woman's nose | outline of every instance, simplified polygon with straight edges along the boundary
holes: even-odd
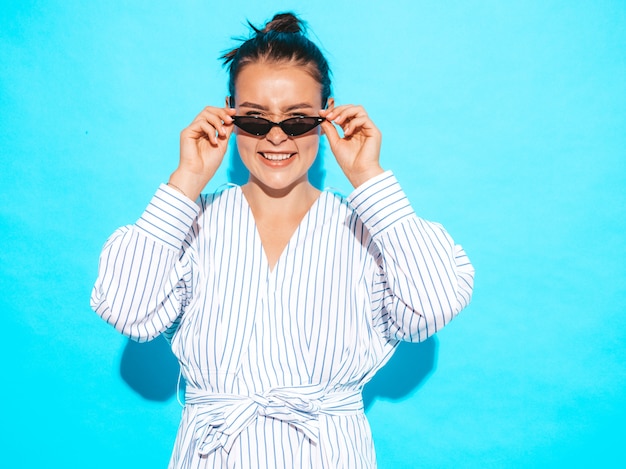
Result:
[[[280,144],[290,137],[277,125],[274,125],[270,130],[266,136],[266,139],[275,145]]]

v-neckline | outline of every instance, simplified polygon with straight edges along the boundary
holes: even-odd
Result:
[[[317,197],[305,213],[290,236],[287,242],[278,256],[274,265],[270,265],[268,257],[259,231],[259,227],[255,218],[251,207],[243,191],[241,186],[237,186],[240,195],[243,202],[247,208],[248,214],[253,223],[255,243],[257,242],[261,249],[261,256],[270,276],[274,274],[278,265],[280,264],[282,259],[286,254],[290,246],[301,230],[302,226],[310,217],[315,207],[320,204],[322,198],[327,192],[321,190]]]

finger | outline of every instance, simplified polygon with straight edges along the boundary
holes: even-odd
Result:
[[[201,138],[206,138],[215,147],[218,143],[218,137],[224,137],[227,135],[227,131],[219,120],[218,120],[213,116],[210,121],[201,116],[189,126],[189,131],[192,132],[189,136],[197,140]]]
[[[202,120],[195,120],[187,127],[181,132],[181,138],[186,139],[197,140],[203,138],[210,139],[210,136],[215,134],[215,129],[213,128],[211,132],[206,121]]]
[[[195,117],[199,117],[201,115],[206,115],[213,114],[218,116],[223,119],[226,116],[235,115],[235,109],[227,107],[219,107],[207,106]]]
[[[341,111],[351,107],[355,106],[351,104],[344,104],[342,105],[333,105],[331,108],[330,106],[325,110],[329,113],[336,113],[341,112]]]
[[[215,131],[220,135],[225,135],[225,131],[224,124],[228,123],[232,123],[232,118],[225,114],[221,115],[217,113],[208,111],[200,114],[197,119],[200,123],[201,121],[207,122],[214,127]]]
[[[344,136],[349,136],[353,134],[358,131],[364,131],[365,134],[368,135],[370,130],[374,128],[373,122],[366,116],[361,117],[357,117],[346,122],[344,126],[342,126],[344,132]]]
[[[201,121],[197,124],[202,128],[204,134],[209,141],[213,146],[218,146],[218,138],[220,135],[213,125],[211,125],[205,121]]]
[[[321,127],[323,128],[324,133],[326,136],[332,151],[341,138],[334,124],[330,120],[326,120],[321,123]]]
[[[185,139],[189,139],[198,141],[204,139],[209,141],[213,145],[217,145],[216,134],[216,129],[204,120],[199,120],[193,122],[190,126],[183,130],[181,137]]]
[[[210,141],[218,146],[222,143],[228,141],[232,133],[234,128],[234,124],[225,124],[222,128],[223,132],[217,132],[214,130],[212,135],[214,138]]]
[[[330,117],[334,122],[342,126],[354,119],[358,117],[367,117],[367,113],[365,111],[362,107],[354,106],[350,106],[343,109],[338,112],[334,112]]]
[[[233,122],[232,118],[226,114],[202,113],[198,117],[195,123],[206,123],[214,128],[212,135],[213,134],[217,134],[221,138],[228,138],[232,132]]]
[[[231,121],[231,123],[229,124],[225,123],[224,125],[224,129],[225,131],[224,135],[220,135],[219,138],[224,140],[228,140],[233,132],[234,130],[234,126]]]
[[[236,113],[236,109],[234,108],[224,107],[226,108],[221,108],[215,109],[215,113],[220,119],[223,123],[227,124],[231,124],[233,122],[232,115],[233,117]]]
[[[356,113],[360,112],[365,113],[365,111],[363,107],[359,105],[345,104],[343,105],[337,106],[329,110],[328,112],[331,116],[329,117],[333,118],[337,117],[339,114],[348,112],[349,113]]]
[[[211,123],[217,128],[221,123],[228,124],[232,123],[232,117],[236,111],[230,108],[218,108],[207,106],[198,114],[194,120],[205,119]]]

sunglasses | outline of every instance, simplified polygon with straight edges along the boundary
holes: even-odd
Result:
[[[292,137],[302,135],[310,131],[322,123],[325,119],[321,117],[316,117],[302,116],[289,118],[280,122],[274,122],[261,117],[252,115],[253,116],[233,116],[233,124],[240,128],[246,132],[258,136],[266,136],[274,126],[280,127],[285,134]]]

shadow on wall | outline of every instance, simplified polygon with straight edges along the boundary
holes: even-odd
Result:
[[[170,346],[164,338],[161,336],[149,342],[139,343],[128,339],[122,355],[120,366],[120,373],[122,378],[130,387],[144,398],[153,401],[166,401],[176,394],[179,371],[178,361],[172,352]]]
[[[436,369],[438,346],[438,338],[432,336],[424,342],[415,344],[409,343],[399,343],[395,353],[389,361],[374,377],[365,387],[363,391],[363,399],[366,413],[377,399],[396,401],[408,397],[425,383],[429,377]]]
[[[179,371],[179,365],[166,340],[162,336],[150,342],[140,343],[128,340],[123,353],[120,366],[121,377],[131,388],[144,398],[153,401],[167,401],[176,394]],[[401,343],[390,360],[366,386],[363,392],[363,398],[366,412],[376,399],[393,400],[403,399],[419,389],[436,368],[436,362],[438,343],[434,336],[422,343],[416,344]]]

